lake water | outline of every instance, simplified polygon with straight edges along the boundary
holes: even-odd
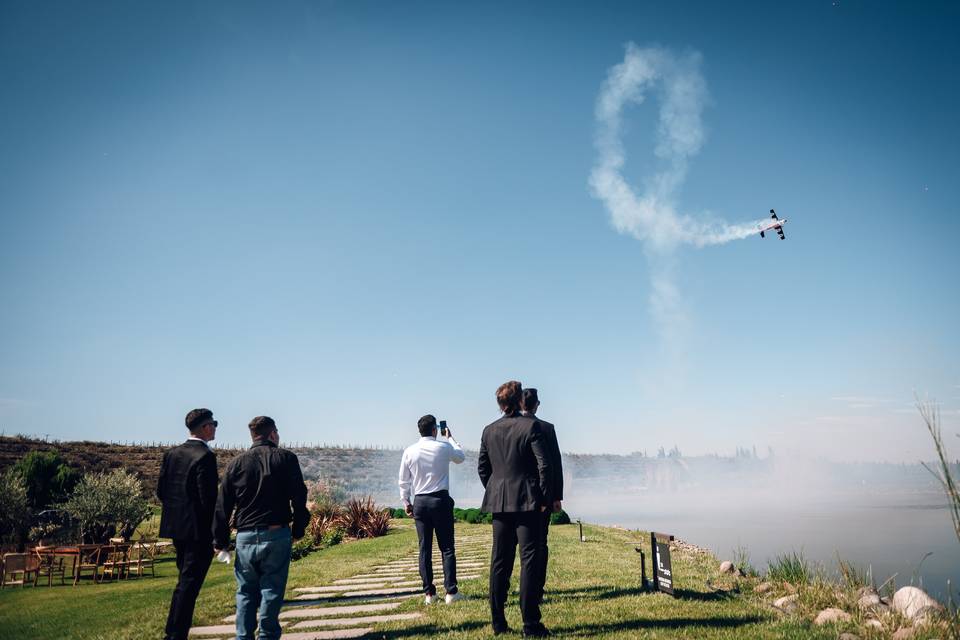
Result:
[[[941,494],[874,495],[866,494],[833,495],[816,501],[792,499],[778,502],[767,501],[762,495],[718,493],[711,495],[640,495],[572,497],[563,504],[570,514],[585,521],[667,533],[711,550],[721,559],[734,559],[734,549],[746,547],[752,565],[762,571],[776,554],[802,550],[807,559],[823,564],[832,573],[837,573],[837,556],[864,569],[869,568],[878,586],[893,575],[897,586],[912,584],[920,586],[942,601],[946,601],[948,578],[956,598],[960,584],[960,544],[954,532],[949,512]]]

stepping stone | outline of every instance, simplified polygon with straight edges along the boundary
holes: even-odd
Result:
[[[189,632],[189,636],[205,636],[229,634],[236,634],[236,628],[235,624],[229,624],[227,625],[204,626],[198,627],[192,627]]]
[[[296,588],[295,591],[301,593],[333,593],[342,592],[356,587],[340,585],[341,586],[334,585],[332,586],[326,586],[308,587]]]
[[[334,580],[334,584],[361,584],[368,583],[389,582],[405,578],[406,576],[402,578],[389,578],[378,576],[377,577],[361,578],[351,578]]]
[[[353,577],[356,578],[369,578],[386,579],[391,577],[399,579],[403,579],[407,577],[404,573],[398,573],[375,573],[359,574]]]
[[[360,624],[366,624],[388,622],[404,620],[412,620],[422,617],[423,613],[415,612],[411,613],[387,615],[364,616],[351,618],[338,618],[311,620],[299,622],[290,627],[292,629],[303,629],[330,626],[352,626]],[[283,638],[288,638],[289,634],[285,632]]]
[[[344,597],[357,597],[371,595],[391,595],[414,592],[419,593],[421,589],[413,589],[409,587],[400,587],[398,588],[374,589],[349,592],[343,593]]]
[[[400,606],[402,602],[385,602],[381,603],[359,604],[341,606],[306,608],[292,608],[281,612],[278,617],[282,620],[293,618],[309,618],[323,616],[341,616],[359,613],[367,613],[380,612],[394,609]],[[224,618],[224,622],[236,622],[236,613]],[[231,627],[231,631],[235,633],[235,627]]]
[[[352,638],[359,638],[373,631],[372,627],[352,629],[344,629],[324,631],[316,631],[292,633],[284,633],[282,637],[286,640],[328,640]]]
[[[386,595],[352,596],[341,594],[317,597],[312,599],[308,596],[303,598],[297,598],[293,600],[286,600],[282,603],[284,607],[307,607],[316,605],[320,605],[342,603],[361,603],[365,604],[396,600],[403,600],[415,595],[420,595],[419,589],[416,593],[409,593],[402,595]]]

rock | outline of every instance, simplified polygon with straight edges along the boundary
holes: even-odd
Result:
[[[871,629],[880,632],[884,631],[884,626],[879,620],[875,619],[870,619],[865,622],[864,625],[867,629]]]
[[[795,594],[782,597],[773,602],[773,606],[785,613],[794,613],[798,608],[798,602],[799,596]]]
[[[871,610],[882,605],[879,595],[875,593],[865,593],[858,598],[857,605],[861,611],[866,611]]]
[[[852,633],[846,632],[839,635],[838,640],[860,640],[859,636]]]
[[[732,574],[737,573],[737,569],[731,561],[722,561],[719,568],[720,573],[727,573]]]
[[[762,595],[768,593],[774,589],[774,584],[767,582],[763,582],[758,584],[754,590],[758,594]]]
[[[943,606],[919,588],[911,586],[901,587],[895,594],[891,604],[892,608],[911,621],[925,618],[930,614],[943,610]]]
[[[848,622],[852,620],[852,616],[843,610],[836,608],[827,608],[820,612],[816,617],[814,621],[815,625],[835,624],[841,622]]]
[[[916,633],[914,629],[910,627],[900,628],[891,636],[892,640],[908,640],[914,637],[915,633]]]

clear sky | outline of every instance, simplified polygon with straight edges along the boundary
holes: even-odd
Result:
[[[677,445],[686,453],[731,452],[738,445],[840,459],[914,461],[933,452],[912,402],[914,390],[941,400],[946,431],[960,426],[960,260],[958,252],[960,4],[928,2],[611,3],[119,2],[78,3],[2,0],[0,15],[0,430],[66,439],[179,440],[187,410],[208,405],[220,419],[220,442],[244,442],[250,417],[271,414],[286,441],[402,445],[414,439],[416,419],[428,411],[448,420],[465,446],[476,447],[482,427],[497,416],[493,390],[511,377],[540,389],[543,416],[557,424],[565,451],[624,452]],[[774,208],[788,220],[786,241],[755,236],[707,248],[680,247],[671,257],[684,326],[668,345],[651,309],[651,262],[642,242],[618,231],[588,182],[597,159],[595,106],[610,68],[622,62],[628,42],[687,55],[697,51],[709,97],[702,115],[705,138],[675,196],[677,208],[746,223]],[[654,95],[623,112],[624,176],[639,188],[654,167],[659,102]]]

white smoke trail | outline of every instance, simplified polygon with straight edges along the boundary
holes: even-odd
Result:
[[[629,42],[623,62],[611,68],[597,101],[596,116],[598,127],[596,145],[599,155],[590,177],[590,185],[595,196],[603,201],[617,230],[640,239],[651,252],[668,252],[681,243],[701,247],[745,238],[757,232],[758,222],[731,224],[721,221],[710,222],[679,213],[675,210],[674,197],[685,178],[689,158],[696,155],[703,144],[704,136],[701,114],[707,97],[706,84],[700,72],[701,57],[697,52],[678,57],[661,48],[641,49]],[[627,105],[644,103],[648,90],[658,83],[663,86],[655,153],[665,166],[646,179],[644,192],[638,195],[620,173],[626,160],[621,139],[622,112]]]
[[[674,277],[674,249],[679,245],[705,246],[721,244],[756,234],[759,222],[732,224],[721,221],[711,221],[676,212],[674,199],[685,178],[689,159],[698,153],[705,139],[701,116],[707,97],[706,84],[700,72],[701,57],[697,52],[678,57],[661,48],[641,49],[629,42],[623,62],[612,67],[598,97],[595,112],[598,127],[595,144],[599,154],[589,181],[594,196],[603,201],[618,232],[631,235],[643,243],[651,268],[651,312],[674,372],[668,376],[675,379],[684,367],[684,343],[691,324]],[[644,180],[644,191],[639,194],[627,182],[621,172],[627,158],[621,141],[622,117],[625,106],[643,103],[649,90],[658,85],[662,88],[655,153],[662,167]]]

